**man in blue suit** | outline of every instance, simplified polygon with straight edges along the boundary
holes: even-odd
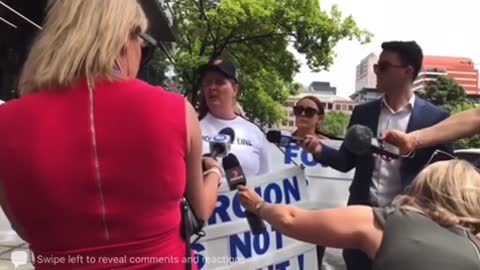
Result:
[[[390,129],[397,129],[408,133],[415,130],[425,128],[436,124],[449,116],[448,112],[416,96],[412,90],[412,83],[417,77],[422,67],[423,55],[421,48],[414,42],[391,41],[383,43],[378,63],[374,67],[377,78],[377,88],[385,94],[381,99],[357,105],[352,113],[349,126],[357,124],[367,126],[380,137],[381,133]],[[349,190],[350,194],[347,205],[368,205],[376,207],[383,207],[391,203],[395,196],[403,192],[428,161],[436,148],[453,154],[453,147],[449,145],[438,145],[434,147],[417,151],[413,157],[398,160],[386,161],[370,154],[363,156],[357,156],[348,151],[343,145],[338,150],[322,145],[318,139],[312,138],[306,138],[303,145],[321,163],[343,172],[347,172],[355,167],[355,175]],[[348,270],[364,270],[371,269],[371,262],[365,254],[356,250],[344,250],[343,254]]]

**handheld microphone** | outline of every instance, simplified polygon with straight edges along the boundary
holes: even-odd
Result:
[[[230,190],[236,190],[239,185],[246,185],[247,180],[236,156],[232,154],[228,154],[222,161],[222,164],[225,171],[226,180],[227,180]],[[259,234],[266,231],[266,227],[262,219],[254,214],[246,210],[246,217],[251,230],[254,235]]]
[[[303,139],[299,137],[292,136],[288,134],[285,132],[278,130],[271,130],[266,133],[266,137],[268,141],[281,147],[286,147],[292,143],[297,144],[295,143],[300,143]]]
[[[368,127],[361,125],[356,124],[350,127],[347,132],[345,137],[344,144],[347,149],[354,154],[359,156],[364,155],[370,153],[376,153],[394,159],[398,159],[402,157],[398,148],[390,144],[384,143],[379,139],[374,136],[372,131]]]
[[[216,135],[210,140],[209,145],[210,153],[207,155],[213,158],[222,158],[228,155],[230,151],[231,145],[234,141],[235,133],[233,129],[229,127],[226,127],[220,131],[218,135]]]

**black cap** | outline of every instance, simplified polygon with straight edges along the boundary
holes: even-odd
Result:
[[[236,82],[238,82],[237,74],[235,66],[231,63],[225,61],[221,59],[217,59],[211,63],[207,64],[201,66],[199,70],[201,78],[202,77],[204,77],[207,72],[212,71],[217,71],[221,73],[226,77],[229,79],[233,79]]]

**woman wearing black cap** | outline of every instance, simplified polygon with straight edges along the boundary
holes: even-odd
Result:
[[[202,131],[203,145],[203,153],[209,153],[209,140],[220,132],[223,128],[228,127],[232,128],[235,133],[235,139],[231,147],[231,151],[238,159],[246,176],[254,176],[266,174],[270,172],[270,166],[269,145],[263,132],[259,127],[240,116],[235,113],[238,98],[240,91],[235,66],[222,60],[217,60],[214,62],[204,66],[200,69],[202,93],[202,99],[199,111],[200,123]]]

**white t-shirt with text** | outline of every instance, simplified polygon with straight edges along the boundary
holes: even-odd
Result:
[[[201,132],[202,132],[203,154],[210,152],[209,147],[209,140],[220,132],[224,128],[229,127],[233,129],[235,133],[235,137],[231,147],[231,152],[237,157],[246,177],[250,177],[262,175],[270,173],[271,169],[269,149],[269,144],[264,133],[258,126],[239,116],[232,120],[226,120],[215,118],[211,114],[207,114],[200,122]]]

